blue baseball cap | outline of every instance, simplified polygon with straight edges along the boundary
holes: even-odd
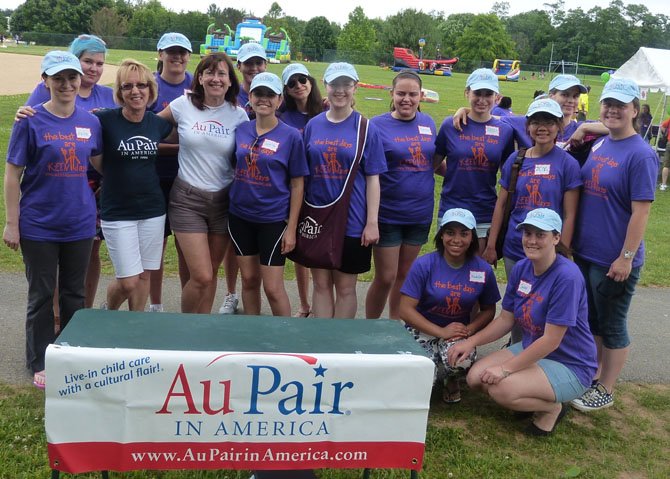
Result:
[[[580,93],[587,93],[587,89],[576,76],[567,74],[560,74],[553,78],[549,86],[549,91],[554,90],[565,91],[573,87],[578,86]]]
[[[325,71],[324,76],[324,82],[329,83],[340,77],[346,77],[356,82],[360,81],[358,75],[353,65],[343,62],[338,62],[329,64]]]
[[[275,94],[280,95],[282,92],[282,83],[278,76],[272,73],[268,72],[263,72],[256,75],[253,79],[251,83],[249,92],[251,92],[255,89],[259,87],[266,87],[273,91]]]
[[[64,70],[74,70],[83,75],[83,73],[79,59],[72,53],[65,51],[54,50],[47,53],[44,57],[41,63],[41,73],[51,76]]]
[[[543,231],[550,231],[561,232],[562,228],[562,221],[559,215],[553,210],[546,208],[538,208],[528,212],[524,221],[518,224],[516,228],[517,230],[521,229],[524,225],[529,225],[534,226]]]
[[[547,113],[558,118],[562,118],[563,114],[560,106],[555,100],[547,98],[535,99],[532,103],[531,103],[525,117],[529,118],[537,113],[541,113],[542,112]]]
[[[292,63],[285,68],[282,73],[282,81],[285,85],[293,75],[297,74],[301,74],[306,76],[310,76],[309,72],[306,67],[302,64],[298,63]]]
[[[484,68],[480,68],[472,72],[467,79],[466,84],[466,88],[470,88],[470,90],[478,90],[487,89],[499,94],[499,83],[498,78],[492,70]]]
[[[612,79],[607,82],[603,89],[600,99],[600,101],[609,98],[615,99],[624,103],[628,103],[632,101],[636,98],[640,99],[640,91],[638,85],[632,80],[623,78],[619,79]]]
[[[157,47],[158,51],[164,50],[175,46],[183,48],[187,50],[192,53],[192,47],[191,43],[188,38],[184,35],[180,33],[172,32],[163,34],[158,42]]]
[[[439,222],[439,226],[441,227],[449,223],[454,222],[458,223],[464,226],[469,229],[474,229],[476,226],[476,220],[472,213],[469,210],[460,208],[453,208],[445,211],[445,212]]]
[[[237,53],[237,61],[242,63],[254,57],[259,57],[267,61],[267,57],[265,49],[258,43],[246,43],[240,47]]]

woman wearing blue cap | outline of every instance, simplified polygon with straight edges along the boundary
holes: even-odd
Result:
[[[157,44],[157,48],[159,59],[156,71],[154,75],[158,90],[158,96],[150,107],[154,113],[158,113],[165,109],[172,101],[186,94],[190,90],[193,79],[191,73],[187,71],[188,64],[192,50],[191,42],[183,34],[175,32],[168,32],[161,36]],[[156,162],[156,168],[160,181],[160,185],[166,205],[169,201],[169,195],[178,172],[178,153],[179,145],[175,143],[161,143],[159,147],[159,156]],[[150,298],[149,312],[163,312],[162,298],[163,264],[162,258],[160,268],[150,272]],[[182,252],[176,239],[175,243],[178,259],[178,269],[182,288],[188,279],[188,272]],[[166,218],[164,232],[163,257],[168,238],[172,231],[169,218]]]
[[[640,92],[636,82],[626,79],[612,79],[605,86],[600,98],[600,120],[610,131],[609,135],[595,142],[581,172],[584,186],[580,203],[574,243],[575,259],[586,280],[589,302],[589,323],[598,347],[599,369],[592,387],[580,398],[572,402],[573,406],[582,411],[590,411],[610,407],[613,403],[613,389],[626,360],[630,347],[630,340],[627,330],[627,315],[644,260],[644,244],[643,239],[652,202],[655,196],[658,161],[655,153],[637,132],[637,121],[640,111]]]
[[[494,317],[496,304],[501,298],[492,268],[477,255],[478,247],[475,218],[468,210],[456,208],[447,210],[439,221],[440,227],[434,239],[436,251],[422,256],[414,262],[400,291],[400,317],[414,337],[430,354],[439,370],[444,370],[443,400],[448,403],[460,402],[460,391],[459,378],[476,358],[475,350],[470,353],[466,362],[453,367],[448,362],[448,352],[454,345],[485,327]]]
[[[295,248],[297,223],[303,198],[304,178],[309,172],[305,158],[303,142],[300,132],[277,119],[276,113],[281,103],[282,84],[280,78],[268,71],[255,76],[250,87],[250,103],[256,115],[254,120],[240,125],[236,132],[236,162],[235,175],[230,194],[230,209],[228,230],[236,253],[242,278],[242,297],[245,314],[258,315],[261,309],[260,288],[262,284],[273,314],[277,316],[290,316],[291,312],[289,300],[284,284],[285,255]]]
[[[21,249],[28,282],[28,301],[26,321],[26,362],[33,373],[35,386],[43,389],[45,385],[44,369],[45,349],[55,340],[53,301],[57,276],[59,285],[59,301],[62,327],[66,326],[75,311],[84,307],[84,283],[93,241],[96,231],[96,208],[94,195],[88,185],[87,170],[90,157],[99,154],[102,148],[101,128],[99,120],[75,103],[83,75],[79,59],[69,52],[53,51],[44,56],[41,68],[43,80],[51,96],[47,102],[35,106],[35,115],[14,124],[8,148],[5,175],[5,196],[6,222],[3,235],[4,243],[13,250]]]
[[[446,169],[440,198],[439,217],[448,209],[456,207],[465,208],[472,212],[477,221],[477,233],[481,253],[486,245],[486,232],[490,227],[496,200],[495,186],[497,173],[503,162],[514,151],[514,136],[512,128],[491,115],[491,110],[495,104],[495,95],[499,93],[498,78],[490,69],[477,69],[469,76],[466,82],[465,95],[470,105],[467,123],[460,132],[455,127],[451,117],[447,117],[441,125],[436,141],[435,163],[439,165],[446,158]]]
[[[324,111],[324,103],[315,78],[311,76],[307,68],[302,63],[291,63],[282,71],[283,93],[284,104],[280,107],[279,114],[281,121],[297,129],[302,133],[308,121]],[[308,317],[311,312],[309,293],[310,274],[309,269],[295,262],[295,269],[300,305],[294,316],[299,317]]]
[[[92,112],[104,108],[115,108],[112,88],[98,84],[104,69],[105,58],[107,50],[106,43],[96,35],[88,34],[83,34],[75,38],[69,47],[69,51],[79,59],[83,74],[79,91],[76,100],[78,106]],[[102,233],[98,224],[86,278],[86,299],[85,304],[87,308],[93,307],[100,275],[101,265],[99,253],[102,237]],[[26,102],[25,107],[21,107],[17,113],[18,120],[34,113],[32,106],[49,101],[50,93],[43,81],[35,89]],[[89,185],[98,198],[102,182],[101,174],[91,167],[87,173]],[[58,311],[58,305],[54,304],[55,310]]]
[[[355,179],[349,207],[341,268],[337,270],[313,268],[312,273],[314,286],[313,311],[316,317],[354,318],[357,308],[356,282],[358,274],[369,271],[371,267],[372,245],[379,240],[378,215],[380,197],[379,174],[387,170],[382,145],[375,125],[368,124],[366,138],[357,139],[362,115],[354,109],[354,97],[359,77],[353,65],[346,63],[332,63],[325,69],[324,78],[330,109],[309,121],[304,132],[304,140],[310,175],[306,180],[305,191],[306,200],[315,205],[328,205],[340,196],[356,155],[358,141],[365,141],[359,169]]]
[[[559,215],[551,209],[539,208],[530,211],[517,227],[523,231],[522,242],[526,258],[518,262],[512,270],[504,296],[500,315],[484,329],[452,347],[448,354],[449,365],[456,366],[476,347],[495,341],[507,334],[515,323],[521,326],[523,333],[522,341],[504,349],[496,351],[476,362],[466,376],[470,388],[482,390],[503,407],[519,412],[534,413],[526,431],[529,435],[544,436],[552,433],[569,408],[567,402],[581,395],[588,388],[596,369],[596,347],[588,326],[587,295],[583,278],[575,264],[555,251],[561,237],[562,222]]]

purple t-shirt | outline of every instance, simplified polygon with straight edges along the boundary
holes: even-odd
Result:
[[[158,86],[158,96],[156,101],[151,105],[150,110],[157,114],[166,108],[172,101],[190,91],[192,83],[192,75],[188,72],[185,73],[185,79],[181,82],[177,84],[173,84],[166,81],[162,78],[158,72],[154,72],[154,76]],[[160,178],[164,180],[173,180],[177,175],[179,165],[178,164],[178,155],[160,155],[156,162],[156,170]]]
[[[587,296],[584,279],[578,267],[571,261],[558,254],[556,260],[544,273],[538,276],[534,274],[532,261],[525,259],[519,261],[512,270],[502,303],[502,309],[513,314],[515,321],[522,327],[522,342],[524,349],[543,335],[546,323],[567,327],[565,334],[557,349],[548,354],[546,358],[561,363],[575,373],[582,385],[589,387],[597,368],[596,346],[588,324],[588,315]]]
[[[230,213],[252,222],[265,223],[283,221],[288,219],[291,193],[290,182],[291,178],[307,176],[309,171],[305,157],[303,141],[299,131],[279,121],[275,128],[259,137],[256,132],[256,120],[239,124],[236,130],[236,164],[234,180],[230,192]]]
[[[508,258],[517,261],[525,257],[521,241],[522,232],[516,230],[516,226],[523,221],[529,211],[538,208],[550,208],[563,217],[563,195],[569,190],[579,188],[582,184],[579,164],[572,156],[555,146],[548,154],[539,158],[525,158],[518,176],[515,195],[512,199],[512,209],[503,249],[503,255]],[[503,166],[500,185],[509,190],[512,166],[517,154],[516,152],[508,158]]]
[[[305,195],[307,201],[316,205],[325,205],[334,201],[342,192],[356,153],[359,118],[361,114],[355,111],[343,122],[335,123],[328,120],[325,112],[318,115],[309,121],[304,132],[305,149],[310,173],[306,180]],[[367,219],[366,198],[366,176],[379,175],[387,170],[384,154],[378,131],[374,124],[369,123],[366,142],[357,176],[356,176],[350,202],[346,234],[350,237],[361,237]]]
[[[93,86],[89,96],[86,99],[78,95],[76,98],[76,105],[90,112],[103,108],[115,108],[118,106],[114,103],[113,94],[113,88],[97,84]],[[50,100],[50,92],[42,81],[36,87],[28,99],[25,104],[31,106],[43,103]]]
[[[82,108],[76,107],[74,112],[69,118],[61,118],[53,115],[39,104],[34,106],[36,115],[14,123],[7,153],[7,162],[24,168],[21,184],[19,230],[22,238],[37,241],[75,241],[95,237],[96,210],[95,199],[88,185],[86,173],[90,156],[101,154],[102,146],[100,120]]]
[[[296,129],[302,134],[307,123],[310,119],[306,113],[303,113],[297,110],[285,110],[277,114],[281,121],[292,127]]]
[[[491,114],[497,116],[504,117],[513,115],[513,113],[511,110],[499,107],[500,106],[496,106],[491,110]]]
[[[522,115],[512,115],[506,116],[501,116],[501,121],[511,126],[514,132],[514,138],[518,148],[530,148],[533,144],[532,140],[526,130],[526,117]]]
[[[440,128],[436,142],[436,153],[447,157],[447,168],[441,192],[438,219],[449,208],[465,208],[472,212],[478,223],[490,223],[491,221],[497,196],[495,187],[497,172],[502,163],[514,150],[514,137],[512,129],[508,124],[494,118],[483,124],[470,119],[460,133],[453,126],[452,117],[447,117]]]
[[[408,121],[395,119],[389,112],[370,119],[379,132],[385,155],[388,171],[380,176],[381,196],[379,215],[379,222],[391,224],[429,224],[432,220],[434,201],[434,181],[433,158],[435,149],[436,128],[431,116],[418,112],[414,118]]]
[[[474,256],[466,261],[464,265],[457,269],[451,267],[437,250],[417,258],[413,264],[401,289],[402,294],[418,300],[417,311],[434,324],[443,327],[453,322],[460,322],[464,324],[469,324],[471,320],[471,313],[475,304],[488,305],[495,305],[501,298],[494,273],[490,265],[478,256]]]
[[[655,188],[658,169],[658,159],[654,150],[637,134],[622,140],[614,140],[607,136],[595,142],[587,160],[580,171],[584,186],[580,201],[573,248],[577,256],[603,267],[609,267],[621,254],[632,209],[632,201],[653,201],[655,197]],[[633,268],[640,266],[644,263],[644,242],[642,242],[632,263]]]

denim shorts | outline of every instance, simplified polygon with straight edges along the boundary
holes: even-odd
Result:
[[[394,247],[403,244],[417,246],[421,246],[427,242],[430,229],[430,223],[422,224],[392,224],[379,222],[379,226],[380,240],[376,246],[383,247]]]
[[[537,361],[538,366],[543,370],[554,392],[556,402],[560,403],[567,402],[582,396],[588,388],[581,383],[573,371],[561,363],[550,359],[543,358]],[[508,350],[516,356],[520,354],[523,350],[522,342],[518,342],[510,346]]]
[[[627,347],[630,343],[627,327],[627,318],[628,312],[640,274],[640,267],[633,268],[627,280],[622,282],[615,282],[605,275],[609,269],[575,257],[575,262],[580,269],[585,279],[588,301],[588,313],[590,329],[593,335],[602,337],[603,345],[609,349],[621,349]]]

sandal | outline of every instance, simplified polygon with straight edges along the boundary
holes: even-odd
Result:
[[[311,314],[311,310],[305,311],[303,309],[299,309],[293,316],[293,317],[298,318],[308,318]]]
[[[33,385],[39,389],[44,390],[45,388],[45,371],[43,370],[34,373],[33,381]]]
[[[568,403],[561,403],[561,410],[551,430],[548,431],[540,428],[533,422],[531,421],[528,425],[525,431],[527,435],[531,436],[540,437],[545,437],[553,434],[557,426],[569,411]]]
[[[461,401],[461,395],[460,386],[459,382],[457,378],[446,378],[444,381],[442,396],[443,401],[448,404],[453,404],[457,403]]]

